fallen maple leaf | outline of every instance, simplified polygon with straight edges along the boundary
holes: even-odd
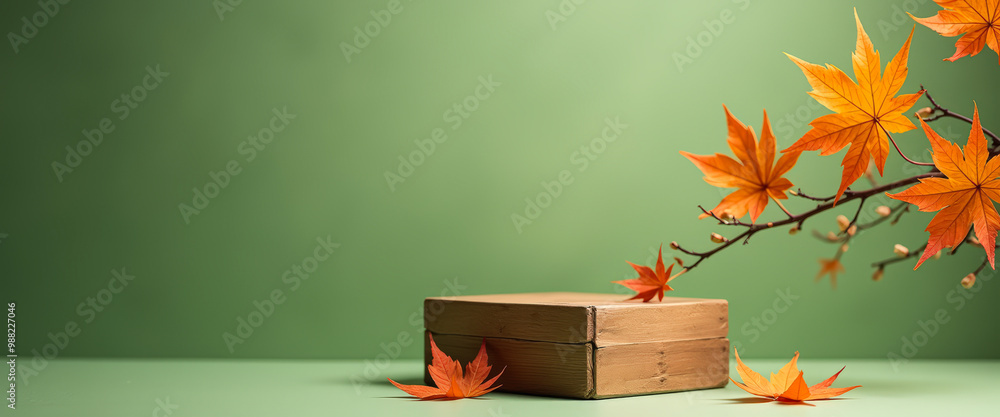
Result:
[[[429,335],[432,352],[432,364],[428,366],[429,374],[435,383],[436,387],[417,385],[404,385],[388,379],[393,385],[411,395],[418,397],[422,400],[443,399],[453,399],[477,397],[490,392],[500,387],[501,385],[492,386],[502,374],[504,370],[485,382],[493,366],[488,365],[488,359],[484,339],[476,358],[467,364],[464,373],[459,361],[453,359],[442,352],[434,342],[433,337]]]
[[[837,67],[828,64],[824,67],[806,62],[792,55],[788,55],[802,70],[813,89],[809,94],[819,102],[836,113],[818,117],[810,123],[812,129],[784,152],[820,150],[820,155],[830,155],[851,144],[842,162],[843,170],[841,182],[834,204],[838,201],[845,189],[866,172],[870,159],[874,159],[880,176],[890,151],[888,132],[899,133],[916,128],[903,113],[913,105],[923,92],[895,97],[905,80],[907,73],[907,61],[912,33],[893,59],[887,64],[884,74],[880,74],[881,68],[879,53],[875,50],[855,11],[858,37],[852,58],[857,84]]]
[[[922,127],[932,145],[933,151],[932,156],[935,167],[948,178],[924,178],[917,184],[897,194],[886,193],[889,197],[918,206],[920,211],[938,211],[925,230],[930,232],[928,243],[914,269],[918,268],[923,262],[946,247],[955,247],[967,237],[970,226],[974,227],[976,236],[982,244],[990,264],[994,268],[994,254],[997,231],[1000,227],[1000,215],[992,203],[1000,200],[1000,158],[990,158],[980,120],[977,106],[974,111],[972,127],[966,146],[962,149],[940,136],[921,120]]]
[[[1000,54],[1000,0],[935,0],[944,10],[939,11],[937,15],[926,18],[918,18],[910,14],[913,19],[944,36],[951,37],[963,35],[956,43],[956,51],[952,57],[943,59],[952,62],[964,56],[975,56],[986,46]]]
[[[665,268],[662,257],[662,245],[661,245],[656,266],[655,272],[650,268],[646,266],[639,266],[628,262],[639,274],[638,278],[626,280],[614,281],[613,282],[627,287],[637,292],[637,294],[627,300],[637,299],[641,299],[645,302],[649,302],[654,296],[658,296],[658,301],[662,301],[665,291],[669,291],[674,290],[667,284],[672,280],[686,271],[686,268],[676,275],[670,276],[674,264],[671,264],[669,268]]]
[[[711,212],[721,217],[731,216],[738,219],[749,212],[751,221],[755,222],[768,203],[769,197],[777,203],[779,199],[787,199],[785,192],[794,185],[783,176],[797,163],[799,152],[790,152],[782,156],[775,165],[776,142],[765,110],[759,145],[753,130],[734,117],[724,105],[728,128],[728,145],[740,161],[719,153],[703,156],[681,151],[680,153],[694,163],[705,175],[704,180],[712,186],[738,189],[725,197]],[[708,214],[701,214],[702,219]]]
[[[845,270],[839,259],[833,258],[835,259],[819,259],[819,261],[821,268],[816,277],[817,283],[824,275],[829,274],[832,288],[836,289],[836,282],[837,274],[845,271]]]
[[[829,388],[844,368],[829,378],[810,387],[805,384],[803,377],[803,372],[798,370],[797,363],[799,352],[795,353],[794,357],[776,374],[772,373],[769,380],[745,365],[742,361],[737,351],[734,349],[737,362],[737,371],[744,383],[738,382],[730,378],[737,386],[749,393],[755,395],[781,401],[798,402],[832,398],[843,394],[861,386],[856,386],[841,388]]]

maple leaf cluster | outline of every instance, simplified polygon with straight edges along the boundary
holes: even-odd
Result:
[[[640,276],[615,282],[637,292],[630,300],[662,301],[666,292],[674,290],[668,283],[714,254],[741,239],[746,243],[755,232],[783,225],[793,225],[789,232],[795,234],[806,218],[833,208],[842,200],[860,198],[859,215],[866,197],[906,185],[915,184],[888,197],[916,206],[920,211],[937,212],[925,230],[931,234],[925,247],[912,253],[900,244],[894,250],[902,258],[921,253],[914,269],[947,248],[955,248],[970,240],[983,247],[990,266],[995,268],[995,246],[1000,220],[994,202],[1000,202],[1000,161],[987,145],[977,105],[971,120],[942,108],[927,97],[935,107],[916,112],[922,128],[931,145],[933,163],[919,163],[904,156],[891,135],[917,129],[905,114],[925,93],[924,88],[912,94],[899,94],[908,73],[907,62],[914,31],[882,71],[881,58],[854,10],[857,31],[856,48],[852,55],[853,79],[834,65],[816,65],[791,55],[787,56],[801,69],[812,89],[808,94],[833,112],[813,120],[807,133],[778,155],[775,138],[765,109],[759,140],[753,128],[744,124],[723,105],[728,130],[727,143],[735,158],[724,154],[697,155],[681,151],[704,175],[706,183],[720,188],[736,188],[711,210],[704,210],[700,218],[714,217],[721,224],[745,227],[745,231],[732,240],[713,232],[712,241],[723,246],[706,252],[693,252],[671,242],[671,247],[699,259],[687,268],[679,258],[673,258],[684,269],[672,275],[675,264],[664,265],[661,245],[655,268],[629,263]],[[978,54],[985,46],[1000,54],[1000,0],[935,0],[943,9],[930,18],[911,18],[947,37],[961,36],[949,61]],[[422,400],[473,398],[500,388],[495,384],[504,370],[491,378],[484,339],[477,356],[464,367],[439,349],[431,336],[432,363],[427,369],[436,386],[404,385],[388,379],[394,386]],[[821,202],[814,210],[795,216],[781,204],[794,184],[784,176],[794,167],[803,151],[818,151],[822,157],[846,149],[838,192],[829,198],[802,197]],[[800,402],[837,397],[860,386],[837,388],[830,387],[844,369],[818,384],[808,386],[797,367],[798,351],[791,361],[768,379],[746,366],[736,351],[737,371],[743,382],[733,381],[738,387],[754,395],[785,402]],[[872,160],[880,177],[891,152],[890,143],[906,162],[934,167],[932,172],[863,192],[848,192],[848,187],[863,176],[872,176],[869,167]],[[845,271],[840,259],[859,227],[870,227],[882,221],[893,211],[884,205],[876,210],[884,218],[863,226],[841,215],[837,220],[844,238],[831,232],[826,240],[841,244],[834,259],[820,259],[821,268],[817,280],[828,273],[835,287],[837,274]],[[971,122],[971,131],[964,149],[943,138],[928,125],[929,113],[936,111]],[[756,223],[771,200],[790,218],[761,225]],[[962,278],[962,286],[971,287],[979,270]],[[873,278],[882,279],[882,263]],[[749,214],[750,224],[738,220]],[[998,148],[1000,139],[991,133]],[[970,227],[976,238],[970,238]]]
[[[836,257],[820,259],[819,279],[828,274],[835,288],[837,275],[845,271],[840,259],[858,230],[878,225],[896,211],[893,225],[910,204],[925,212],[938,212],[925,229],[929,233],[928,244],[914,251],[896,244],[897,260],[920,256],[914,270],[946,248],[953,251],[966,242],[983,247],[987,260],[973,276],[987,264],[995,268],[994,252],[1000,218],[993,202],[1000,202],[1000,159],[993,158],[1000,150],[988,148],[976,105],[971,119],[942,108],[927,95],[934,108],[927,107],[915,113],[931,146],[933,163],[916,162],[902,153],[892,135],[917,129],[906,114],[926,92],[923,88],[914,93],[899,94],[908,75],[908,60],[914,30],[883,69],[881,56],[874,46],[855,11],[857,38],[851,61],[854,78],[832,64],[818,65],[788,54],[789,59],[800,68],[812,90],[807,93],[832,112],[810,121],[810,130],[779,154],[766,110],[759,139],[753,128],[743,123],[724,105],[727,129],[726,143],[733,154],[699,155],[681,151],[703,174],[706,182],[715,187],[735,189],[710,210],[703,209],[700,218],[712,217],[721,225],[742,227],[744,232],[731,239],[712,232],[712,241],[721,246],[705,252],[689,251],[672,241],[671,248],[698,258],[677,275],[687,272],[705,259],[741,240],[745,244],[755,232],[790,224],[789,234],[797,233],[805,219],[831,209],[843,201],[861,200],[853,220],[839,216],[840,234],[816,235],[822,240],[839,244]],[[978,54],[985,46],[1000,53],[1000,0],[935,0],[943,9],[933,17],[913,19],[945,36],[961,36],[949,61]],[[792,191],[793,184],[786,176],[805,151],[818,151],[822,157],[845,150],[840,183],[833,197],[819,198]],[[633,298],[648,302],[673,289],[667,283],[674,265],[664,269],[661,252],[655,269],[633,265],[640,277],[616,282],[638,292]],[[880,177],[893,148],[905,162],[930,168],[927,173],[877,187],[871,164]],[[968,121],[973,126],[966,146],[961,148],[938,135],[927,123],[945,116]],[[894,209],[882,205],[875,210],[882,219],[863,224],[857,222],[866,199],[880,193],[904,203]],[[782,204],[790,193],[819,202],[816,208],[796,216]],[[771,200],[786,214],[787,218],[761,224],[757,222]],[[855,191],[848,188],[864,176],[874,185],[868,190]],[[874,263],[878,268],[872,279],[881,280],[886,261]],[[993,137],[995,146],[1000,149],[1000,138],[986,130]],[[895,194],[887,192],[908,185],[913,186]],[[739,220],[749,214],[750,223]]]

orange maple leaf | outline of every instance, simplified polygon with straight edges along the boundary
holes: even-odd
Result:
[[[918,18],[910,14],[913,19],[944,36],[951,37],[963,35],[956,43],[956,51],[952,57],[943,59],[952,62],[964,56],[975,56],[986,46],[1000,54],[1000,0],[935,0],[944,10],[939,11],[937,15],[926,18]]]
[[[838,201],[845,189],[866,172],[870,159],[874,159],[880,176],[889,153],[889,132],[900,133],[916,128],[903,113],[913,105],[923,92],[895,97],[904,82],[908,71],[907,61],[912,33],[881,75],[880,55],[874,48],[855,11],[857,27],[857,44],[852,59],[857,84],[837,67],[828,64],[824,67],[806,62],[792,55],[788,55],[802,70],[813,89],[809,94],[819,102],[836,113],[818,117],[809,124],[813,127],[792,146],[782,152],[808,151],[819,150],[821,155],[830,155],[851,144],[842,162],[843,170],[841,182],[834,204]]]
[[[744,383],[738,382],[731,378],[735,385],[749,393],[755,395],[781,401],[798,402],[823,399],[827,399],[841,395],[861,386],[855,386],[840,388],[830,388],[843,369],[843,368],[831,377],[813,386],[806,386],[803,377],[803,372],[798,370],[797,363],[799,352],[795,353],[794,357],[776,374],[772,373],[769,380],[745,365],[742,361],[737,351],[734,349],[737,362],[737,371]]]
[[[674,290],[667,283],[686,272],[686,268],[676,275],[671,276],[672,269],[675,264],[671,264],[669,268],[665,268],[662,256],[662,246],[661,244],[655,271],[646,266],[640,266],[627,262],[639,273],[639,277],[634,279],[615,281],[611,282],[625,286],[637,292],[637,294],[627,300],[637,299],[641,299],[645,302],[649,302],[654,296],[658,296],[658,301],[662,301],[665,292]]]
[[[740,161],[719,153],[703,156],[681,151],[680,153],[694,163],[705,175],[704,180],[712,186],[728,188],[734,187],[739,188],[725,197],[711,212],[721,217],[728,216],[738,219],[749,212],[751,221],[755,222],[768,203],[769,197],[777,203],[779,199],[787,199],[785,192],[794,185],[783,176],[796,164],[800,152],[790,152],[782,156],[775,165],[776,142],[765,110],[760,141],[758,144],[754,131],[734,117],[724,105],[728,128],[728,145]],[[701,218],[709,216],[704,213]]]
[[[997,231],[1000,226],[1000,215],[992,203],[1000,199],[1000,158],[990,158],[980,120],[977,106],[974,111],[972,127],[966,146],[962,149],[940,136],[921,120],[922,127],[933,147],[933,164],[948,178],[924,178],[917,184],[897,194],[886,194],[891,198],[917,205],[921,212],[938,211],[925,230],[930,232],[928,243],[914,269],[918,268],[924,261],[946,247],[955,247],[965,239],[971,225],[984,249],[991,266],[994,267],[994,254]]]
[[[817,283],[824,275],[829,274],[832,288],[836,289],[836,282],[837,274],[845,271],[845,270],[839,259],[833,258],[835,259],[819,259],[819,261],[821,268],[816,277]]]
[[[476,358],[467,364],[464,373],[459,361],[453,359],[441,351],[434,342],[433,337],[429,335],[432,352],[432,364],[428,366],[429,374],[435,383],[436,387],[417,385],[404,385],[388,379],[393,385],[411,395],[418,397],[422,400],[470,398],[480,396],[498,388],[502,385],[493,386],[504,370],[489,380],[486,380],[492,368],[488,363],[485,341],[484,339]]]

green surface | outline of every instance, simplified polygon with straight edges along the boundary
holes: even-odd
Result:
[[[698,249],[711,248],[712,221],[696,221],[698,204],[713,206],[722,197],[678,151],[726,152],[723,102],[746,123],[759,127],[765,107],[773,119],[779,146],[787,146],[806,131],[802,123],[828,111],[810,107],[805,78],[781,52],[849,69],[855,38],[854,5],[886,61],[899,49],[913,25],[901,8],[929,17],[939,8],[929,1],[864,2],[738,1],[643,2],[589,1],[571,8],[568,1],[402,1],[402,10],[349,63],[340,47],[384,10],[388,1],[244,1],[220,17],[213,2],[104,1],[68,2],[16,54],[9,44],[0,45],[0,121],[4,136],[0,160],[0,302],[17,301],[20,353],[42,352],[72,322],[81,332],[56,352],[61,357],[373,358],[401,335],[418,336],[421,299],[457,289],[463,294],[552,291],[626,292],[609,282],[634,276],[625,261],[645,263],[660,244],[676,240]],[[910,213],[897,227],[872,230],[852,245],[836,292],[826,281],[814,284],[818,258],[833,256],[834,248],[801,233],[791,238],[783,231],[756,236],[748,246],[735,247],[675,282],[676,296],[729,299],[733,343],[756,357],[784,357],[797,349],[812,357],[876,357],[899,351],[917,334],[917,358],[996,358],[1000,337],[988,318],[1000,315],[996,283],[963,297],[957,284],[984,256],[974,247],[911,272],[913,261],[894,265],[882,282],[871,282],[870,262],[891,256],[892,244],[921,245],[930,213]],[[915,92],[923,82],[945,106],[970,115],[974,98],[994,132],[1000,103],[995,52],[945,63],[955,41],[917,27],[904,92]],[[826,196],[836,190],[842,153],[826,158],[808,152],[788,177],[807,191]],[[518,230],[511,218],[566,169],[573,179],[533,223]],[[52,166],[107,117],[115,127],[73,171],[57,176]],[[405,180],[390,187],[385,177],[437,130],[448,137]],[[0,33],[21,32],[23,21],[41,9],[36,0],[0,1]],[[223,340],[277,289],[282,303],[241,343]],[[235,160],[227,185],[186,223],[180,209]],[[168,74],[127,116],[119,100],[158,66]],[[464,120],[449,109],[475,95],[481,79],[491,77],[499,84]],[[305,279],[293,276],[317,249],[317,237],[341,245]],[[925,160],[926,139],[917,131],[896,135],[907,154]],[[607,117],[628,125],[615,141],[585,150],[605,127]],[[272,125],[274,108],[296,115],[266,144],[253,137]],[[835,227],[834,216],[855,210],[851,203],[806,225],[824,232]],[[944,120],[935,125],[947,137],[964,141],[969,126]],[[108,292],[112,269],[135,276],[121,293]],[[889,180],[914,173],[893,154],[885,170]],[[678,67],[676,59],[699,36],[710,45],[691,49],[691,63]],[[948,316],[935,332],[921,329],[942,308]],[[411,344],[399,350],[401,357],[419,358],[420,348]],[[562,7],[566,17],[552,26],[548,18]],[[791,200],[789,208],[802,211],[812,204]],[[772,205],[763,219],[782,218]],[[796,297],[787,309],[780,292]],[[274,400],[248,397],[250,405]]]
[[[908,415],[986,415],[994,413],[1000,402],[995,393],[996,374],[1000,371],[1000,363],[992,361],[914,361],[894,370],[883,361],[869,360],[802,360],[798,363],[808,383],[816,383],[847,365],[835,386],[864,385],[839,399],[814,402],[815,406],[763,403],[731,384],[719,389],[601,400],[574,400],[499,393],[459,401],[419,402],[383,380],[370,385],[354,386],[349,380],[364,369],[361,361],[137,360],[58,360],[20,390],[17,416],[106,416],[168,415],[154,410],[169,402],[174,416],[394,416],[554,416],[689,415],[762,415],[861,416]],[[413,383],[422,378],[421,362],[399,359],[384,369],[380,376]],[[785,361],[749,360],[749,365],[760,372],[776,372]]]

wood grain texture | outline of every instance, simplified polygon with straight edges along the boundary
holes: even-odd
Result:
[[[604,398],[721,387],[727,385],[729,372],[729,340],[724,338],[711,339],[623,344],[599,348],[595,351],[595,398]]]
[[[625,304],[600,305],[595,307],[595,344],[598,348],[620,344],[718,338],[725,338],[728,333],[728,302],[724,300],[702,299],[676,299],[669,303],[664,303],[650,307],[653,303],[639,305]]]
[[[469,335],[562,343],[581,343],[591,341],[598,347],[652,341],[687,340],[726,337],[728,330],[728,304],[726,300],[667,297],[661,302],[643,303],[638,300],[625,301],[626,296],[613,294],[561,293],[527,293],[523,294],[509,294],[426,298],[424,307],[426,328],[436,333]]]
[[[424,305],[425,328],[435,333],[468,335],[562,343],[584,343],[593,339],[593,309],[585,304],[560,304],[549,302],[540,302],[492,301],[492,296],[473,296],[471,297],[450,297],[426,298]]]
[[[546,342],[538,342],[497,338],[487,338],[487,352],[494,375],[502,369],[506,368],[499,381],[502,385],[500,391],[573,398],[590,398],[594,396],[593,355],[593,347],[590,343],[574,344],[565,344]],[[434,339],[439,348],[454,359],[464,363],[471,361],[476,355],[483,341],[483,337],[441,334],[433,333]],[[425,364],[431,364],[431,352],[428,336],[432,332],[425,332]],[[425,369],[425,383],[433,386],[433,382]]]
[[[719,387],[727,384],[729,351],[728,330],[728,301],[722,300],[667,297],[662,302],[644,303],[637,300],[625,301],[626,296],[611,294],[558,293],[532,293],[428,298],[424,304],[426,335],[432,334],[440,349],[463,363],[473,360],[484,338],[494,371],[508,367],[501,379],[501,391],[575,398],[602,398]],[[425,363],[431,363],[429,339],[425,336]],[[427,384],[432,383],[425,370]]]

